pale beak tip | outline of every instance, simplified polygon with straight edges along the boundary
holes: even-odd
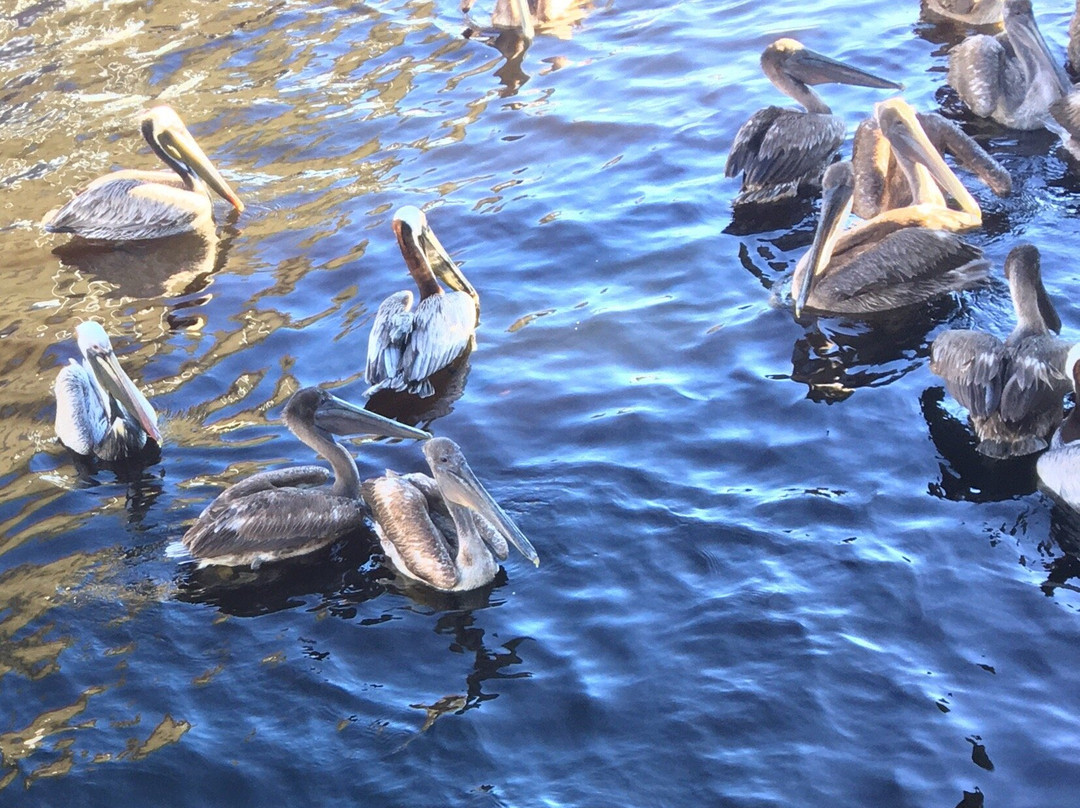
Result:
[[[238,197],[234,197],[229,200],[237,211],[238,212],[243,212],[245,209],[245,205]]]

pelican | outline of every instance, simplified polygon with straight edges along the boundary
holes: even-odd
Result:
[[[1006,0],[1004,10],[1004,32],[997,37],[980,34],[969,37],[951,50],[947,80],[970,110],[978,117],[990,118],[1010,129],[1032,130],[1054,125],[1048,114],[1051,103],[1070,92],[1072,86],[1063,68],[1052,56],[1035,22],[1030,0]]]
[[[369,338],[365,376],[368,385],[367,395],[386,388],[425,397],[435,394],[430,376],[454,362],[470,346],[479,317],[479,297],[433,233],[422,210],[407,205],[396,212],[393,219],[393,228],[408,269],[419,289],[420,299],[413,310],[413,294],[409,291],[398,292],[384,300],[378,308]],[[447,292],[439,285],[436,275],[452,290]]]
[[[150,147],[173,171],[120,170],[95,180],[64,206],[46,215],[42,223],[47,232],[71,233],[89,240],[110,241],[128,241],[160,238],[202,229],[212,224],[212,205],[207,186],[227,200],[240,212],[245,206],[206,156],[175,112],[169,106],[157,106],[141,116],[141,130]]]
[[[1011,334],[1003,342],[991,334],[970,330],[949,330],[939,335],[932,344],[930,370],[943,378],[950,394],[969,411],[979,441],[978,452],[989,457],[1002,458],[1031,454],[1047,448],[1047,438],[1062,419],[1062,399],[1071,387],[1065,369],[1070,344],[1054,336],[1062,325],[1042,283],[1038,250],[1029,243],[1014,247],[1006,259],[1005,268],[1017,322]]]
[[[875,104],[875,116],[909,184],[913,204],[888,210],[843,232],[841,227],[853,205],[855,174],[849,161],[830,165],[823,178],[823,198],[819,221],[811,248],[798,262],[792,280],[795,316],[808,308],[820,313],[859,314],[888,310],[918,303],[943,293],[966,287],[984,278],[987,264],[978,248],[963,242],[953,231],[973,228],[981,224],[981,211],[977,203],[944,161],[921,127],[913,109],[899,97]],[[943,189],[960,205],[960,211],[947,207]]]
[[[845,124],[808,85],[835,83],[899,90],[903,86],[849,66],[808,49],[794,39],[784,38],[771,43],[762,54],[761,65],[765,74],[776,87],[802,105],[806,111],[770,106],[758,111],[738,130],[728,156],[725,171],[727,178],[742,174],[742,186],[733,204],[767,203],[796,196],[801,186],[818,186],[824,168],[832,159],[844,139]]]
[[[1080,160],[1080,89],[1071,92],[1055,101],[1049,108],[1050,114],[1058,127],[1058,133],[1065,147],[1075,159]]]
[[[852,161],[855,178],[853,213],[863,219],[870,219],[890,209],[912,205],[914,201],[911,184],[904,169],[894,153],[890,141],[883,135],[876,114],[859,123],[853,142]],[[950,152],[961,167],[973,173],[999,197],[1008,196],[1012,190],[1012,182],[1008,171],[955,123],[936,113],[918,113],[914,114],[934,149],[940,153]]]
[[[81,364],[72,359],[58,374],[54,387],[57,405],[55,421],[55,432],[63,444],[77,454],[96,457],[105,461],[118,461],[135,455],[143,449],[148,438],[161,442],[156,413],[146,398],[121,368],[104,328],[96,322],[88,321],[76,326],[77,343],[83,359]]]
[[[365,525],[366,510],[360,496],[360,476],[351,454],[334,439],[333,435],[373,434],[387,437],[425,439],[431,434],[359,408],[315,386],[296,391],[284,409],[285,424],[299,439],[331,463],[335,480],[331,488],[322,487],[332,475],[321,466],[303,466],[260,472],[224,491],[204,510],[182,538],[183,545],[205,566],[211,564],[259,567],[262,563],[310,553]]]
[[[925,5],[933,13],[939,16],[971,25],[988,25],[1002,22],[1003,0],[926,0]]]
[[[1067,48],[1068,61],[1073,75],[1080,73],[1080,0],[1077,0],[1073,16],[1071,17],[1068,29],[1069,41]]]
[[[366,480],[362,487],[363,496],[370,505],[376,532],[388,560],[405,576],[443,591],[465,591],[478,588],[492,581],[498,570],[498,561],[508,557],[508,541],[537,566],[539,559],[531,543],[488,493],[471,470],[460,449],[453,441],[442,437],[429,440],[423,446],[423,451],[434,478],[421,474],[398,475],[391,472],[382,477]]]
[[[1048,490],[1074,510],[1080,510],[1080,407],[1075,407],[1053,434],[1047,451],[1038,458],[1036,468],[1039,479]],[[1064,366],[1071,377],[1071,383],[1076,397],[1080,402],[1080,343],[1069,349]]]

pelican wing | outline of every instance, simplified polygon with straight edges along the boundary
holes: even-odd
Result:
[[[91,183],[85,190],[45,220],[45,227],[49,232],[72,233],[88,239],[117,240],[134,240],[167,236],[191,230],[200,215],[205,215],[210,209],[209,197],[185,189],[129,176],[108,176]]]
[[[975,417],[985,418],[997,411],[1000,400],[1007,360],[1005,346],[999,339],[987,333],[970,330],[949,330],[939,335],[932,344],[930,370],[943,379],[950,394]]]
[[[1080,138],[1080,89],[1058,99],[1051,104],[1049,110],[1054,120],[1074,138]],[[1077,46],[1080,47],[1080,37],[1076,37]],[[1073,20],[1080,20],[1080,15],[1076,15]],[[1070,41],[1070,50],[1073,46]]]
[[[450,364],[466,350],[474,333],[476,322],[476,303],[468,294],[458,292],[426,297],[417,307],[413,323],[413,330],[402,358],[401,377],[411,390],[417,390],[420,395],[430,395],[434,392],[428,384],[426,392],[423,384],[430,376]]]
[[[57,404],[55,423],[56,434],[62,443],[77,454],[91,455],[95,447],[103,438],[108,428],[108,418],[99,394],[88,372],[72,359],[58,374],[54,388]]]
[[[763,138],[778,116],[791,110],[775,106],[770,106],[757,111],[741,126],[729,151],[725,169],[725,176],[734,177],[748,170],[756,159]]]
[[[376,528],[386,554],[403,573],[440,589],[449,590],[454,588],[458,579],[457,572],[444,536],[437,529],[430,516],[427,496],[406,479],[398,476],[386,476],[365,481],[362,486],[362,496],[371,509]]]
[[[185,533],[182,542],[194,556],[205,559],[243,558],[263,553],[286,557],[328,543],[364,525],[363,503],[359,500],[334,495],[327,490],[271,487],[243,496],[235,495],[224,503],[214,502]]]
[[[368,341],[367,360],[364,377],[369,385],[376,385],[394,378],[400,372],[403,353],[413,327],[413,316],[412,312],[413,294],[409,291],[402,291],[388,297],[379,305]]]
[[[745,159],[744,174],[744,186],[776,185],[816,179],[828,161],[843,142],[845,131],[843,121],[836,116],[781,109],[757,141],[757,148],[751,159]],[[739,145],[739,138],[737,134],[735,147]]]
[[[947,81],[956,91],[962,101],[977,117],[990,117],[1001,101],[1002,89],[1005,85],[1003,78],[1006,68],[1007,54],[1001,43],[995,37],[979,34],[968,37],[950,51]]]
[[[1061,443],[1059,433],[1054,436],[1050,450],[1039,456],[1036,466],[1038,476],[1045,487],[1071,507],[1080,510],[1080,476],[1077,472],[1080,467],[1080,443]]]
[[[1071,382],[1064,370],[1070,343],[1048,336],[1040,335],[1027,338],[1018,345],[1012,357],[1009,377],[1002,391],[1000,407],[1000,414],[1006,422],[1016,423],[1033,415],[1060,409],[1064,395],[1072,389]]]
[[[220,494],[210,507],[212,508],[261,491],[284,488],[301,488],[316,487],[327,483],[331,477],[331,472],[323,467],[314,465],[290,467],[260,472],[234,484]]]

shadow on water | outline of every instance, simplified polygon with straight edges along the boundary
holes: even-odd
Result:
[[[966,420],[959,420],[949,413],[944,406],[945,391],[941,386],[925,389],[920,396],[920,407],[927,423],[931,439],[943,461],[939,463],[940,480],[929,484],[928,489],[933,496],[953,501],[994,502],[1015,499],[1032,493],[1036,490],[1037,478],[1035,467],[1037,455],[1000,460],[989,458],[977,452],[978,441]]]
[[[476,341],[472,341],[466,351],[450,365],[434,374],[430,379],[435,389],[434,395],[424,398],[412,394],[385,389],[375,392],[368,400],[365,406],[368,410],[410,425],[429,425],[434,421],[453,412],[454,404],[463,396],[471,365],[470,357]]]
[[[770,231],[791,231],[813,214],[814,201],[821,194],[816,190],[791,199],[769,204],[739,206],[733,210],[731,223],[722,231],[726,234],[736,236],[752,235]]]

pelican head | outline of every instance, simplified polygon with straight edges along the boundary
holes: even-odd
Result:
[[[855,179],[852,164],[846,160],[829,165],[822,178],[822,200],[818,223],[811,248],[798,262],[793,279],[794,312],[796,319],[800,316],[808,300],[814,279],[825,272],[831,258],[834,247],[853,204]]]
[[[189,132],[180,117],[170,106],[161,105],[146,111],[141,117],[141,127],[143,135],[153,150],[171,167],[183,175],[199,178],[238,210],[244,211],[244,204],[213,165]]]
[[[423,440],[431,438],[430,433],[398,422],[352,404],[319,387],[312,386],[299,390],[290,399],[285,408],[284,417],[286,423],[292,430],[310,424],[327,439],[332,440],[331,435],[357,435],[362,434],[396,438]]]
[[[447,438],[435,437],[423,444],[423,451],[443,498],[448,502],[470,509],[484,517],[533,564],[539,566],[539,558],[533,546],[517,526],[494,500],[475,476],[457,445]]]
[[[422,210],[413,206],[403,206],[396,211],[393,218],[393,228],[402,253],[411,272],[420,284],[417,272],[423,273],[432,272],[450,288],[455,291],[465,292],[475,299],[477,294],[433,232]]]
[[[768,45],[761,56],[762,69],[771,79],[776,70],[806,85],[817,85],[827,83],[838,83],[884,89],[902,90],[904,85],[880,78],[865,71],[850,66],[807,48],[803,44],[792,38],[782,38]]]
[[[1019,321],[1040,331],[1047,330],[1058,333],[1061,327],[1061,321],[1046,291],[1041,278],[1040,254],[1036,247],[1025,242],[1013,248],[1007,256],[1004,267],[1004,272],[1009,285],[1013,304]],[[1071,365],[1065,366],[1071,370]]]
[[[160,443],[161,439],[156,413],[146,398],[120,366],[104,328],[98,322],[88,321],[76,326],[77,344],[86,364],[94,378],[106,412],[110,412],[109,397],[113,398],[129,413],[134,416],[147,435]]]

